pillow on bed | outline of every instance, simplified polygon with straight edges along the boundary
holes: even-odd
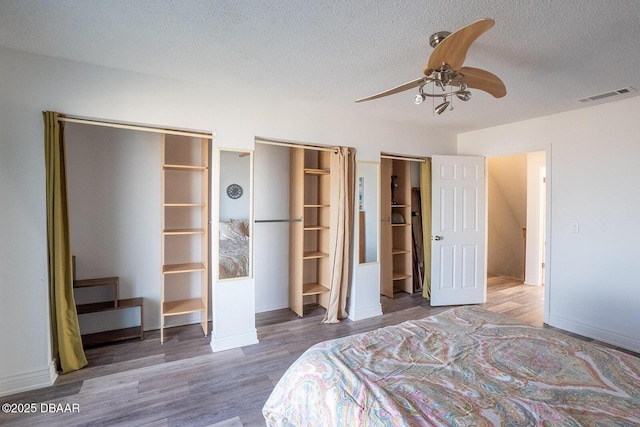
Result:
[[[228,221],[220,221],[219,236],[220,240],[247,240],[249,235],[249,229],[248,222],[243,220],[232,219]]]

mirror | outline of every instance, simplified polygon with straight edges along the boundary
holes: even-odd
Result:
[[[379,162],[356,161],[356,198],[358,233],[358,264],[378,262],[378,239],[379,217]]]
[[[219,280],[251,276],[251,262],[250,258],[251,250],[251,183],[252,157],[251,152],[220,150],[219,155],[219,183],[220,187],[218,204],[219,214],[218,240],[219,244]]]

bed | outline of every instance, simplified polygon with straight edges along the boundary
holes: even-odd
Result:
[[[244,277],[248,275],[249,261],[249,226],[248,221],[235,219],[219,222],[219,279],[240,277]]]
[[[262,409],[268,426],[484,426],[497,425],[520,426],[546,425],[581,426],[623,426],[640,425],[640,359],[625,353],[581,340],[550,329],[524,325],[509,317],[472,306],[454,308],[434,316],[318,344],[310,348],[296,360],[279,381]]]

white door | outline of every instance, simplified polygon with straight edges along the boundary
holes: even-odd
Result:
[[[465,156],[432,156],[432,257],[431,306],[485,303],[486,297],[486,221],[485,158]]]

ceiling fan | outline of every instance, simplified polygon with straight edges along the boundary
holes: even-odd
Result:
[[[452,33],[445,31],[434,33],[430,38],[430,44],[434,49],[424,70],[424,76],[401,85],[374,95],[356,100],[355,102],[361,102],[376,99],[418,87],[418,93],[414,98],[414,104],[421,104],[427,97],[436,98],[441,97],[443,102],[433,108],[436,113],[441,114],[449,107],[454,96],[463,101],[468,101],[471,97],[470,88],[482,90],[497,98],[506,96],[506,88],[502,80],[492,73],[478,68],[463,66],[467,51],[475,40],[494,25],[494,20],[486,18],[475,22]]]

